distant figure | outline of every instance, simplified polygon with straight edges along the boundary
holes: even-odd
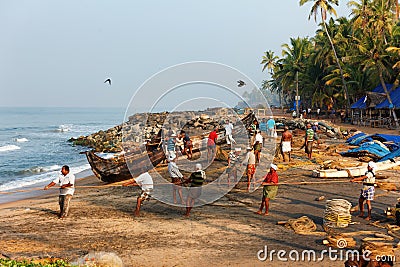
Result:
[[[312,154],[313,142],[315,138],[315,134],[313,130],[312,128],[311,130],[311,124],[308,123],[305,135],[305,151],[309,159],[312,159]]]
[[[283,159],[286,163],[286,156],[288,153],[288,160],[290,163],[291,159],[291,151],[293,139],[292,133],[289,131],[289,127],[287,126],[284,127],[284,132],[282,133],[281,144],[280,142]]]
[[[331,122],[334,123],[335,123],[336,116],[336,112],[335,109],[332,109],[330,114]]]
[[[230,152],[228,158],[228,165],[226,171],[227,175],[228,173],[227,183],[228,181],[228,186],[230,186],[230,179],[232,175],[235,184],[237,181],[237,165],[239,164],[240,158],[241,148],[235,148],[235,150]]]
[[[273,137],[275,136],[276,126],[275,119],[274,121],[273,116],[270,116],[270,118],[267,122],[267,133],[269,137]]]
[[[237,83],[238,83],[238,87],[242,87],[246,85],[246,83],[244,81],[240,80],[238,80]]]
[[[142,203],[146,200],[150,200],[153,189],[153,180],[151,176],[148,172],[145,172],[137,177],[123,184],[122,186],[127,186],[131,185],[140,186],[142,190],[140,194],[137,199],[136,208],[134,212],[134,216],[140,216],[140,210]]]
[[[321,112],[320,108],[317,108],[317,119],[320,119],[320,110]]]
[[[293,119],[297,117],[297,114],[295,110],[292,112],[292,117]]]
[[[225,129],[226,141],[228,145],[231,145],[231,143],[236,144],[236,142],[233,138],[233,125],[227,118],[226,123],[224,127]]]
[[[254,176],[256,169],[256,156],[253,150],[253,148],[249,147],[247,147],[247,153],[245,162],[247,163],[247,191],[250,191],[250,186],[251,182],[254,178]]]
[[[45,185],[44,190],[48,190],[51,187],[57,184],[60,184],[59,201],[60,212],[59,215],[59,219],[63,219],[68,215],[70,204],[70,200],[71,200],[75,190],[74,183],[75,185],[75,176],[71,173],[70,172],[69,166],[65,165],[64,165],[61,170],[61,174],[57,175],[59,176],[51,182],[46,186]]]
[[[216,153],[216,143],[218,136],[218,134],[217,133],[219,128],[220,127],[216,126],[213,131],[209,134],[207,144],[207,160],[209,164],[214,158]]]
[[[265,211],[264,215],[266,216],[269,215],[269,203],[270,199],[274,199],[276,197],[278,189],[278,180],[277,167],[276,165],[271,163],[269,172],[264,176],[262,184],[263,186],[263,194],[261,204],[259,209],[256,213],[261,215],[265,205]]]
[[[364,215],[364,202],[367,204],[368,214],[366,218],[365,219],[370,221],[371,217],[372,207],[371,202],[374,198],[375,188],[374,189],[375,183],[375,175],[377,170],[377,166],[375,162],[371,161],[368,163],[367,172],[363,176],[356,178],[351,179],[351,182],[363,181],[363,187],[362,187],[359,199],[359,210],[360,212],[359,217],[363,217]]]
[[[105,80],[104,83],[107,83],[108,82],[110,86],[111,84],[111,79],[109,78]]]
[[[206,178],[206,174],[205,173],[202,169],[202,165],[198,163],[197,163],[195,167],[195,172],[193,172],[190,176],[188,180],[189,183],[190,181],[190,186],[186,204],[186,211],[185,216],[190,216],[190,212],[195,203],[195,200],[199,198],[201,196],[202,190],[202,186]]]
[[[258,164],[260,162],[261,152],[264,142],[264,139],[262,135],[260,130],[258,130],[255,136],[255,139],[253,147],[255,156],[256,156],[256,164]]]
[[[263,118],[259,124],[259,130],[265,133],[267,133],[267,124],[265,120],[265,118]]]
[[[251,147],[254,143],[255,136],[256,132],[259,128],[259,125],[257,120],[255,119],[248,129],[250,137],[250,145]]]
[[[183,146],[184,144],[183,152],[186,156],[187,154],[187,159],[192,159],[193,154],[192,149],[193,149],[193,145],[191,140],[189,136],[186,132],[182,130],[181,132],[181,136],[183,140]]]
[[[169,162],[168,165],[168,171],[172,180],[173,186],[172,185],[173,191],[173,200],[175,205],[177,202],[176,191],[178,191],[178,194],[180,198],[181,204],[183,205],[185,204],[183,198],[181,185],[183,184],[184,178],[177,165],[176,164],[176,155],[172,154],[168,157]]]
[[[172,133],[169,138],[167,142],[167,157],[171,155],[177,156],[176,155],[176,141],[177,135],[174,133]]]
[[[313,127],[311,127],[314,132],[314,140],[317,141],[318,146],[320,143],[319,137],[318,136],[319,124],[320,123],[316,122],[311,126]]]

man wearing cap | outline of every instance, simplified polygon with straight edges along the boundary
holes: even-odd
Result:
[[[263,177],[262,186],[263,184],[263,194],[261,204],[259,209],[256,213],[261,215],[265,205],[265,211],[264,215],[266,216],[269,215],[269,203],[270,199],[274,199],[276,197],[278,189],[278,180],[277,167],[276,165],[271,163],[270,165],[270,169],[266,176]]]
[[[363,187],[362,187],[359,199],[359,208],[360,212],[359,217],[363,217],[364,215],[364,201],[367,205],[368,210],[368,214],[366,218],[366,220],[370,220],[371,218],[371,213],[372,209],[371,200],[373,200],[375,191],[375,175],[377,168],[376,162],[370,161],[368,164],[367,168],[367,172],[363,176],[356,178],[351,179],[351,182],[363,181]]]
[[[290,163],[291,159],[291,148],[293,140],[293,138],[292,134],[289,130],[289,127],[287,126],[284,127],[284,132],[282,133],[281,144],[280,142],[283,159],[286,163],[286,155],[288,155],[288,160]]]
[[[182,185],[184,178],[177,165],[176,164],[176,156],[175,154],[171,154],[168,158],[169,163],[168,164],[168,171],[172,180],[173,186],[172,184],[173,192],[173,200],[175,205],[177,203],[176,192],[177,190],[179,195],[180,199],[182,205],[185,204],[183,198],[181,185]]]
[[[245,162],[247,162],[247,191],[251,190],[250,189],[251,180],[254,179],[254,175],[256,170],[256,156],[252,148],[251,147],[247,147],[247,153]]]
[[[122,186],[126,186],[133,185],[140,186],[142,190],[140,194],[137,199],[137,201],[136,208],[134,212],[134,216],[139,216],[141,205],[145,200],[149,200],[151,196],[151,194],[153,190],[153,180],[151,176],[148,172],[145,172],[137,177],[123,184]]]
[[[228,166],[226,170],[226,171],[228,175],[227,182],[228,182],[228,186],[230,186],[230,179],[232,174],[234,181],[235,184],[237,181],[237,164],[239,163],[240,157],[241,148],[235,148],[235,150],[230,152],[228,158]]]
[[[206,178],[206,174],[205,173],[202,169],[202,165],[198,162],[195,166],[195,172],[192,173],[188,180],[189,183],[190,181],[190,186],[186,204],[186,211],[185,216],[189,217],[190,216],[190,212],[195,203],[195,200],[200,197],[200,196],[202,192],[202,186]]]

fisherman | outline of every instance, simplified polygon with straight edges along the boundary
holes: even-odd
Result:
[[[142,190],[140,194],[137,199],[136,208],[133,215],[137,217],[140,216],[140,210],[142,203],[146,200],[150,200],[153,189],[153,180],[151,176],[148,172],[145,172],[137,177],[123,184],[122,186],[130,186],[128,185],[140,186]]]
[[[315,138],[315,134],[313,130],[311,129],[311,125],[309,122],[307,125],[307,129],[305,135],[305,151],[309,159],[312,159],[312,154],[313,142]]]
[[[235,183],[237,182],[237,164],[239,163],[240,157],[241,148],[239,147],[238,147],[234,149],[236,150],[230,152],[228,158],[228,166],[226,170],[226,171],[228,175],[227,182],[228,182],[228,186],[230,186],[230,179],[232,175]]]
[[[284,162],[286,162],[286,155],[288,155],[288,160],[290,163],[291,159],[291,149],[293,141],[293,137],[291,132],[289,131],[289,127],[287,126],[284,127],[284,132],[282,133],[281,144],[280,142],[281,147],[282,155]]]
[[[195,200],[199,198],[201,196],[202,190],[202,186],[206,178],[206,174],[205,173],[202,169],[202,165],[198,162],[195,166],[195,172],[192,173],[188,180],[189,183],[190,181],[190,186],[186,204],[186,211],[185,216],[189,217],[190,216],[190,212],[195,203]]]
[[[363,181],[363,187],[362,187],[359,199],[359,210],[360,212],[359,217],[363,217],[364,215],[364,201],[367,205],[368,211],[368,216],[367,214],[366,220],[370,220],[371,219],[371,215],[372,207],[371,202],[374,198],[375,188],[374,189],[375,183],[375,176],[377,169],[377,165],[374,161],[370,161],[367,167],[367,171],[364,175],[357,178],[355,178],[351,179],[351,182]]]
[[[250,187],[251,181],[252,180],[254,179],[254,175],[256,170],[256,156],[253,148],[251,147],[247,147],[247,153],[245,162],[247,163],[247,191],[250,191]]]
[[[183,184],[184,178],[177,165],[176,164],[176,156],[175,154],[171,154],[168,158],[169,163],[168,164],[168,171],[172,180],[173,186],[172,184],[173,192],[173,200],[175,205],[177,203],[176,192],[177,191],[180,198],[181,204],[183,205],[185,204],[183,198],[181,185]]]
[[[257,130],[257,132],[255,136],[255,141],[253,145],[254,152],[256,159],[256,164],[258,164],[260,162],[261,152],[263,146],[264,140],[260,130]]]
[[[207,160],[209,164],[213,159],[216,153],[216,144],[218,136],[217,132],[218,132],[219,127],[217,126],[215,126],[213,131],[209,134],[207,144]]]
[[[44,190],[48,190],[51,187],[57,184],[61,185],[60,186],[59,195],[59,206],[60,208],[59,219],[64,219],[68,214],[71,200],[75,190],[75,178],[74,174],[70,173],[70,171],[69,166],[65,165],[64,165],[61,170],[61,174],[59,174],[57,178],[54,179],[54,180],[44,187]]]
[[[254,123],[251,123],[250,127],[248,129],[250,137],[250,144],[253,145],[255,137],[256,132],[259,127],[258,121],[255,118],[253,122]]]
[[[182,130],[180,133],[183,140],[183,146],[184,144],[183,152],[186,156],[187,154],[187,159],[192,159],[193,151],[192,153],[193,146],[192,142],[189,136],[186,132]]]
[[[169,138],[167,142],[167,156],[174,155],[176,156],[176,141],[177,135],[174,133],[172,133]]]
[[[269,172],[264,176],[262,181],[263,189],[263,194],[261,204],[259,209],[256,213],[260,215],[262,214],[265,205],[265,211],[264,215],[266,216],[269,215],[269,203],[270,199],[274,199],[276,197],[278,189],[278,180],[277,167],[275,164],[271,163]]]
[[[275,119],[274,121],[273,116],[270,116],[270,118],[267,122],[267,126],[268,136],[273,137],[275,136],[276,126]]]
[[[231,143],[236,144],[236,142],[233,138],[233,125],[227,118],[226,123],[224,127],[225,129],[226,141],[228,145],[231,145]]]

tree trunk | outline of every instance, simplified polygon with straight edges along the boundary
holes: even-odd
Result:
[[[398,127],[399,129],[399,124],[396,113],[395,112],[393,104],[389,93],[386,87],[386,85],[383,79],[382,71],[379,71],[379,76],[381,84],[384,90],[389,103],[389,104],[393,106],[392,109],[393,118],[397,129]]]
[[[350,106],[349,97],[346,83],[344,79],[343,71],[340,64],[334,45],[329,33],[324,19],[323,22],[324,28],[329,40],[334,53],[334,54],[338,67],[339,68],[342,82],[345,93],[346,107],[346,114],[348,114]]]

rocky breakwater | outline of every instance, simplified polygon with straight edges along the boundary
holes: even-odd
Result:
[[[74,145],[86,146],[93,149],[97,152],[115,153],[123,151],[123,141],[125,146],[134,147],[139,147],[143,142],[150,141],[160,133],[161,129],[165,135],[173,132],[178,134],[181,130],[185,130],[190,136],[207,134],[217,125],[222,125],[223,121],[222,116],[210,116],[200,111],[196,112],[192,111],[187,112],[181,112],[145,113],[138,113],[130,116],[127,122],[104,131],[102,130],[87,136],[81,136],[77,138],[72,138],[68,140]]]

